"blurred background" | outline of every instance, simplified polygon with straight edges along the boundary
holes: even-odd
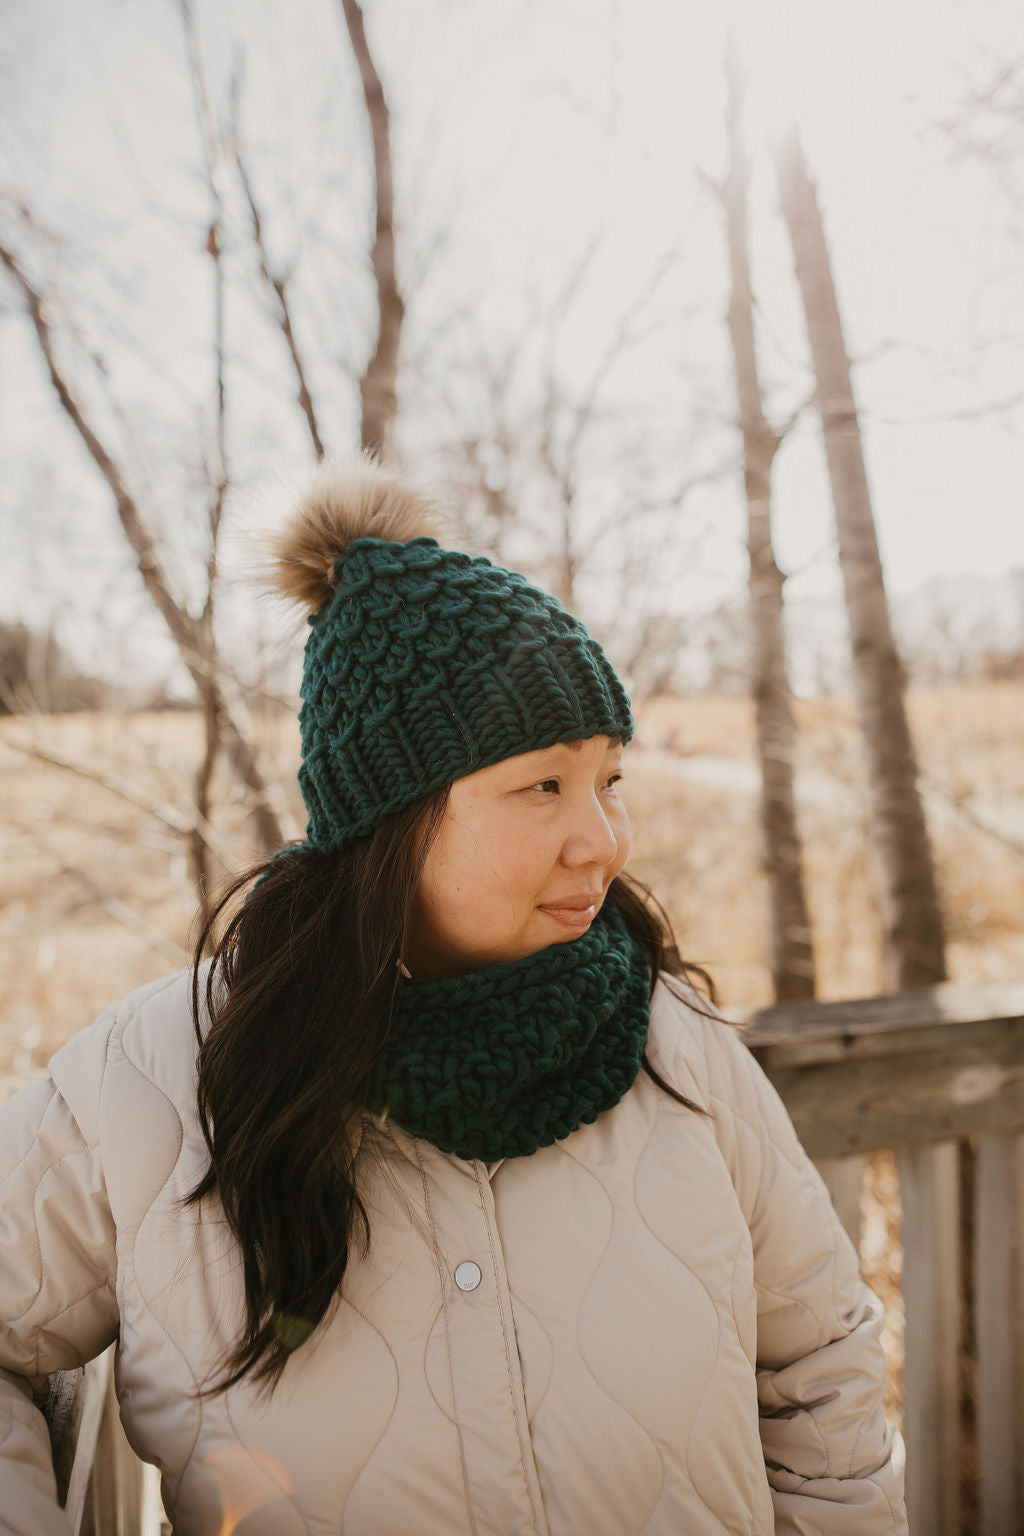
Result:
[[[295,712],[304,623],[259,592],[260,537],[283,516],[318,460],[366,447],[396,459],[445,505],[455,540],[526,572],[582,615],[629,684],[639,724],[623,788],[636,828],[633,867],[669,909],[684,954],[707,967],[725,1004],[752,1010],[777,1000],[858,998],[913,985],[1024,979],[1024,523],[1021,496],[1024,420],[1024,14],[1017,0],[670,3],[654,0],[126,0],[5,2],[0,40],[0,953],[4,966],[0,1063],[6,1090],[42,1071],[50,1051],[114,997],[187,961],[195,920],[229,875],[303,832]],[[892,1304],[892,1359],[899,1353],[898,1219],[884,1216],[892,1164],[879,1159],[863,1253],[869,1276]]]
[[[626,789],[637,825],[636,867],[669,906],[685,953],[709,967],[726,1002],[759,1005],[786,991],[785,955],[773,974],[772,862],[802,863],[817,996],[865,996],[887,986],[885,873],[873,848],[870,743],[851,660],[850,578],[863,568],[863,536],[840,532],[849,465],[830,470],[827,438],[858,437],[866,482],[852,493],[876,534],[936,868],[949,974],[972,980],[1024,975],[1019,883],[1024,863],[1024,771],[1017,732],[1024,679],[1024,518],[1021,514],[1024,327],[1024,15],[1012,0],[700,7],[649,0],[455,0],[204,4],[199,0],[46,0],[5,10],[0,57],[0,423],[4,460],[0,517],[0,824],[5,1067],[22,1072],[108,999],[185,958],[197,891],[302,831],[294,713],[304,625],[259,592],[260,534],[284,515],[317,459],[370,445],[399,459],[449,510],[454,538],[527,572],[582,614],[628,680],[641,726]],[[758,799],[772,750],[792,760],[796,812],[772,843]],[[834,291],[850,401],[810,345],[808,303],[824,312]],[[770,691],[789,699],[795,721],[756,726],[754,699]],[[815,207],[820,247],[796,264],[801,194]]]

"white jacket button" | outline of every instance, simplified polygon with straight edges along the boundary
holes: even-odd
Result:
[[[463,1261],[455,1269],[454,1276],[456,1285],[463,1291],[471,1291],[477,1288],[481,1281],[482,1275],[480,1267],[474,1261]]]

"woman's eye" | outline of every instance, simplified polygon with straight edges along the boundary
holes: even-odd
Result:
[[[559,779],[546,779],[529,786],[530,790],[548,794],[560,794],[561,785]],[[605,788],[612,788],[622,780],[623,776],[622,772],[616,771],[609,776],[604,785]]]

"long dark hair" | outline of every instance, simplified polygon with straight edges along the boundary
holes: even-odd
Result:
[[[292,1351],[309,1338],[338,1294],[353,1245],[365,1255],[370,1242],[370,1224],[354,1176],[352,1120],[362,1106],[374,1060],[387,1036],[417,882],[447,806],[448,786],[388,817],[372,832],[333,854],[304,847],[284,851],[239,877],[222,896],[197,938],[192,985],[193,1014],[198,1038],[198,1111],[211,1162],[189,1198],[193,1204],[215,1191],[242,1252],[246,1311],[243,1329],[212,1392],[222,1392],[246,1375],[272,1391]],[[681,961],[666,914],[641,883],[621,873],[608,890],[648,958],[653,987],[660,971],[712,991],[704,971]],[[662,1090],[693,1111],[705,1112],[666,1083],[644,1056],[643,1068]],[[199,963],[210,946],[213,958],[202,987]],[[246,900],[231,916],[229,910],[248,885]],[[201,992],[210,1027],[201,1027]]]

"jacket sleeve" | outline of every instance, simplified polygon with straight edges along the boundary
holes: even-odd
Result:
[[[34,1402],[50,1372],[76,1367],[103,1351],[117,1335],[115,1236],[98,1150],[51,1081],[39,1081],[22,1090],[0,1109],[0,1536],[67,1536],[68,1522],[58,1504],[46,1422]],[[94,1025],[82,1053],[84,1104],[98,1101],[112,1012]]]
[[[721,1022],[707,1019],[710,1107],[752,1238],[757,1315],[757,1388],[762,1446],[775,1510],[777,1536],[906,1536],[903,1441],[882,1412],[887,1373],[880,1341],[882,1304],[860,1278],[858,1255],[836,1216],[824,1183],[800,1144],[781,1098],[735,1031]]]

